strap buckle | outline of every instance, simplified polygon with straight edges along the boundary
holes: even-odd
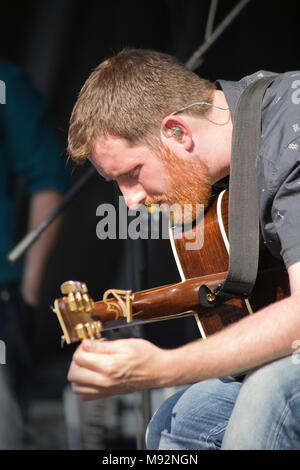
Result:
[[[218,306],[233,298],[237,298],[246,299],[249,295],[240,293],[238,294],[230,292],[223,290],[223,284],[219,284],[212,290],[204,284],[199,287],[198,296],[199,302],[202,307],[209,308],[217,307]],[[214,313],[207,313],[208,317]]]

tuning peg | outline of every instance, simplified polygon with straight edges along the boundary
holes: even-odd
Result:
[[[79,293],[84,294],[88,292],[88,290],[86,284],[78,281],[69,280],[61,284],[61,293],[64,295],[66,295],[70,293],[81,292]]]
[[[60,290],[61,288],[61,293],[64,295],[66,295],[70,293],[74,293],[74,292],[78,291],[78,284],[80,284],[76,281],[67,281],[62,284],[61,285]]]
[[[84,324],[80,323],[77,324],[74,329],[79,340],[82,340],[86,338],[96,339],[100,339],[101,337],[102,325],[100,321],[97,321],[93,322],[88,322]]]
[[[86,283],[81,283],[81,292],[84,294],[88,293],[88,291]]]

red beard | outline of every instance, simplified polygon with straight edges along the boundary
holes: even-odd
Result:
[[[147,198],[144,205],[149,206],[153,204],[165,203],[169,206],[173,206],[170,215],[171,219],[176,223],[189,223],[195,220],[199,211],[199,205],[203,205],[206,209],[210,200],[212,184],[208,175],[207,167],[199,160],[190,161],[180,158],[168,148],[164,148],[159,154],[166,168],[168,177],[168,189],[166,193]],[[162,207],[163,212],[169,212],[167,207]]]

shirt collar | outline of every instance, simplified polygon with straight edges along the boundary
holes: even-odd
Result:
[[[226,100],[227,100],[230,111],[232,122],[233,120],[237,103],[239,98],[243,91],[245,87],[239,82],[229,81],[221,79],[216,81],[216,86],[224,92]]]

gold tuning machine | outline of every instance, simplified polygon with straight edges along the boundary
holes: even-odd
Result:
[[[65,297],[65,301],[67,302],[68,306],[71,311],[89,312],[93,309],[94,301],[89,297],[88,290],[86,284],[78,281],[65,281],[61,286],[61,292]]]
[[[78,339],[78,340],[82,340],[86,338],[95,339],[100,339],[101,337],[102,325],[100,321],[96,321],[92,322],[88,322],[84,324],[80,323],[77,324],[74,329],[77,335]]]
[[[92,316],[94,307],[94,302],[92,298],[90,298],[86,284],[78,281],[69,280],[63,283],[60,287],[63,297],[55,300],[52,309],[57,316],[58,319],[63,332],[63,335],[61,339],[62,343],[66,342],[67,344],[87,338],[94,339],[101,339],[101,333],[103,329],[101,321],[97,320],[93,320]]]

